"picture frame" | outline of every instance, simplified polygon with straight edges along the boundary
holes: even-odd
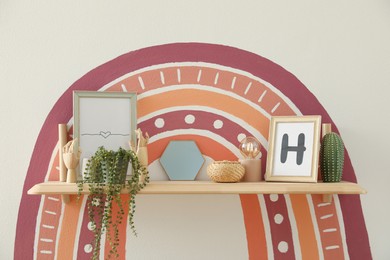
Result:
[[[299,182],[317,182],[318,174],[318,167],[320,140],[320,134],[321,116],[317,115],[312,115],[308,116],[276,116],[271,118],[269,130],[269,138],[266,169],[265,177],[266,181]]]
[[[77,149],[79,146],[82,150],[78,172],[78,178],[82,177],[81,176],[84,159],[90,158],[96,151],[98,147],[103,146],[107,149],[116,150],[120,148],[129,149],[129,142],[136,142],[135,132],[137,121],[137,97],[136,93],[124,92],[109,92],[87,91],[73,91],[73,110],[74,114],[73,137],[78,139]]]

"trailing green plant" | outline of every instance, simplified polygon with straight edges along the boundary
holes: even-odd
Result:
[[[321,177],[324,182],[340,182],[341,180],[344,163],[344,146],[341,137],[337,134],[332,132],[325,135],[322,140],[320,151],[320,161]]]
[[[108,257],[119,257],[117,248],[119,244],[119,226],[122,222],[125,214],[120,194],[123,189],[127,189],[129,196],[129,206],[128,217],[129,225],[134,235],[137,236],[134,220],[136,204],[135,201],[136,195],[149,181],[147,168],[141,165],[136,154],[133,151],[120,148],[116,151],[108,150],[100,146],[93,156],[88,161],[84,175],[83,180],[78,182],[79,198],[84,188],[84,184],[87,184],[89,188],[89,194],[87,198],[87,205],[89,218],[92,225],[94,234],[92,259],[99,259],[99,254],[101,246],[101,237],[106,232],[106,238],[111,247]],[[130,178],[126,180],[129,163],[131,163],[132,171]],[[115,202],[118,209],[115,220],[113,218],[113,208]],[[144,178],[139,177],[144,176]]]

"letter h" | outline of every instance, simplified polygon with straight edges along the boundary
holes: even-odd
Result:
[[[303,157],[305,150],[306,152],[305,141],[305,135],[301,132],[298,137],[298,146],[289,146],[288,144],[289,138],[288,134],[284,134],[282,139],[281,156],[281,163],[285,163],[287,159],[288,152],[296,152],[297,154],[296,161],[297,165],[301,165],[303,161]]]

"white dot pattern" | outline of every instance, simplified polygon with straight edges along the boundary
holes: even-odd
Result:
[[[87,226],[90,231],[93,231],[94,229],[94,224],[91,222],[89,222]]]
[[[93,249],[92,245],[90,244],[86,244],[84,247],[85,254],[86,253],[91,253]]]
[[[245,137],[246,139],[246,134],[242,133],[241,133],[237,136],[237,139],[240,143]]]
[[[275,214],[274,219],[275,223],[277,224],[281,224],[282,223],[284,219],[283,215],[282,215],[278,213],[279,214]]]
[[[279,195],[277,194],[272,194],[270,195],[270,199],[273,203],[274,202],[278,201],[279,197]]]
[[[223,121],[219,120],[215,120],[213,125],[215,129],[221,129],[223,126]]]
[[[288,243],[284,241],[280,241],[282,242],[279,242],[278,247],[279,252],[284,253],[286,253],[288,250]]]
[[[193,114],[188,114],[187,116],[186,114],[185,121],[187,124],[193,124],[195,121],[195,116],[191,115]]]
[[[155,121],[155,126],[158,128],[163,128],[165,124],[165,123],[164,119],[160,118],[157,118]]]

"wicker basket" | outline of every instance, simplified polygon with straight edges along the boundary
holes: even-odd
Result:
[[[245,173],[245,169],[239,162],[235,161],[215,161],[207,167],[207,173],[208,175],[213,181],[218,182],[225,182],[229,183],[234,182],[238,182],[241,180]]]

